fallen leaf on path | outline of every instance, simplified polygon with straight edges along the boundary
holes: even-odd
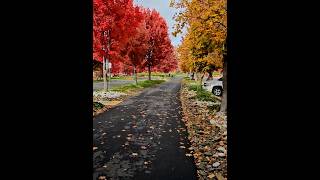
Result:
[[[217,173],[216,176],[218,180],[226,180],[226,178],[225,178],[219,173]]]
[[[217,167],[221,165],[220,164],[219,162],[216,162],[212,164],[213,167]]]
[[[225,114],[216,111],[215,107],[219,106],[219,102],[215,100],[209,101],[199,101],[196,96],[197,95],[196,91],[189,91],[190,83],[183,81],[180,93],[180,98],[183,112],[181,121],[186,127],[186,129],[182,128],[181,126],[176,129],[179,133],[184,132],[187,128],[188,135],[188,139],[190,142],[189,154],[193,153],[194,160],[198,169],[202,171],[197,171],[200,179],[212,179],[225,180],[227,176],[227,161],[226,163],[227,155],[227,137],[226,139],[227,131],[227,119]],[[220,177],[216,174],[220,172]]]
[[[98,180],[106,180],[106,176],[99,176]]]
[[[217,149],[217,150],[222,152],[226,152],[225,148],[224,147],[220,147],[218,148]]]
[[[211,179],[216,176],[212,173],[213,174],[209,174],[207,177]]]

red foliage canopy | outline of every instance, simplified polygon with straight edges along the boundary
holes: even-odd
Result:
[[[121,73],[132,69],[132,66],[143,68],[149,65],[155,68],[159,71],[167,72],[175,69],[177,64],[174,55],[174,50],[168,35],[168,28],[166,22],[157,11],[133,6],[133,0],[94,0],[93,33],[93,59],[102,62],[105,56],[112,64],[112,73]],[[164,66],[159,64],[165,64]]]
[[[148,8],[145,12],[146,20],[146,24],[149,34],[148,48],[147,57],[146,59],[145,66],[150,66],[155,67],[152,69],[157,69],[157,71],[161,71],[162,72],[167,71],[168,68],[174,66],[165,66],[165,64],[174,59],[173,52],[174,54],[174,50],[170,40],[168,32],[168,28],[165,20],[160,15],[157,11],[153,10],[151,12]],[[157,66],[158,64],[162,64],[164,65],[164,66]],[[174,70],[170,68],[170,70],[168,71]]]

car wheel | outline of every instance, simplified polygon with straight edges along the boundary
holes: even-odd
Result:
[[[217,96],[222,96],[222,88],[218,86],[215,86],[214,88],[213,86],[212,93]]]

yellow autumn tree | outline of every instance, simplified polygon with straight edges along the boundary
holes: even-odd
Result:
[[[203,73],[211,71],[216,68],[224,68],[224,89],[226,89],[226,84],[227,63],[225,58],[226,54],[227,23],[227,11],[226,0],[171,0],[170,6],[180,10],[175,16],[174,18],[176,22],[173,34],[175,36],[182,33],[184,28],[186,28],[187,32],[178,50],[179,56],[179,62],[180,68],[186,72],[191,71],[201,73],[203,78]],[[221,111],[226,111],[226,90],[223,93],[223,97]]]

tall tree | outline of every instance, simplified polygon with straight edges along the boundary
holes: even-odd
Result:
[[[129,38],[129,39],[122,51],[123,55],[124,53],[126,57],[126,64],[129,64],[133,66],[136,84],[137,84],[137,67],[142,64],[143,61],[147,53],[149,36],[146,26],[144,14],[142,13],[142,9],[136,6],[135,11],[134,18],[136,23],[139,23],[138,27],[135,30],[135,32],[133,36]]]
[[[148,77],[150,81],[151,79],[151,73],[152,67],[154,67],[161,63],[161,64],[165,62],[167,58],[168,59],[174,59],[173,54],[173,47],[170,40],[168,31],[168,27],[164,18],[160,16],[159,12],[155,10],[151,10],[147,9],[145,12],[146,20],[146,27],[148,31],[149,36],[148,45],[148,49],[147,51],[145,65],[148,69]]]
[[[135,16],[135,9],[132,0],[94,0],[93,5],[94,12],[93,21],[93,53],[94,59],[96,59],[104,64],[104,70],[108,62],[119,65],[118,61],[123,61],[122,56],[120,56],[120,52],[123,47],[129,39],[129,37],[133,36],[136,31],[135,28],[139,25],[135,21],[134,14]],[[106,72],[104,72],[104,81],[106,85]]]
[[[164,57],[162,57],[161,62],[157,66],[153,66],[155,67],[151,69],[154,71],[168,73],[176,70],[178,65],[176,53],[173,47],[174,46],[169,46],[169,48],[161,55],[164,55]]]
[[[223,67],[224,71],[224,86],[223,97],[227,97],[226,80],[227,72],[226,54],[225,47],[227,35],[227,11],[226,0],[208,0],[204,1],[194,0],[178,0],[180,1],[171,0],[171,6],[180,9],[180,10],[175,16],[176,23],[174,35],[182,33],[184,28],[187,28],[187,35],[183,42],[179,48],[179,58],[186,58],[184,59],[180,59],[180,65],[182,69],[191,69],[198,72],[210,72],[210,69],[216,67]],[[222,98],[222,102],[221,111],[226,112],[227,103],[226,98]]]
[[[95,60],[103,63],[104,70],[109,61],[112,63],[112,72],[115,73],[125,72],[130,74],[130,69],[134,71],[136,82],[137,83],[136,69],[140,68],[142,69],[148,66],[149,75],[149,79],[151,79],[151,69],[163,62],[167,64],[167,66],[158,66],[160,71],[169,71],[176,67],[177,62],[175,57],[173,55],[173,47],[169,38],[168,28],[166,22],[156,10],[145,9],[133,5],[132,0],[94,0],[93,35],[93,56]],[[104,82],[106,82],[106,73],[103,71],[104,78]]]

